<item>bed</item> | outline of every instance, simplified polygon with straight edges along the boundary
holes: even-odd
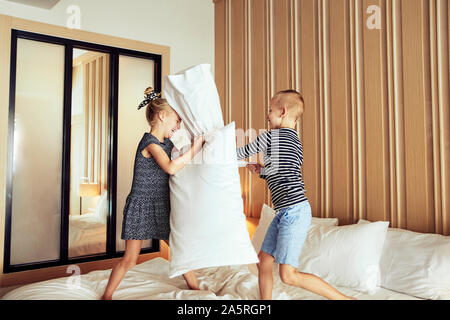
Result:
[[[350,286],[334,285],[339,291],[361,300],[403,300],[450,299],[450,286],[448,272],[450,238],[433,234],[421,234],[409,231],[390,228],[385,232],[386,239],[380,259],[380,269],[381,277],[376,284],[376,289],[369,292]],[[126,274],[113,296],[114,300],[249,300],[259,299],[258,281],[256,265],[238,265],[208,268],[196,270],[201,290],[195,291],[189,290],[182,276],[169,279],[169,261],[162,258],[155,258],[137,265]],[[100,298],[108,281],[111,269],[94,271],[83,275],[60,278],[26,285],[9,292],[1,298],[4,300],[95,300]],[[349,226],[336,226],[336,219],[326,219],[314,218],[308,237],[309,249],[306,244],[302,258],[308,260],[308,250],[322,250],[314,246],[314,239],[319,234],[331,235],[335,232],[341,236],[350,230],[352,241],[357,237],[357,229],[371,222],[365,221]],[[288,286],[281,282],[275,265],[273,271],[274,281],[273,300],[323,300],[324,298],[302,289]],[[271,208],[264,206],[261,215],[261,219],[247,219],[247,224],[253,244],[257,250],[259,239],[270,221]],[[329,239],[321,237],[320,243],[325,244],[330,240],[339,246],[343,246],[336,237]],[[322,262],[326,261],[326,253],[320,251],[318,255],[324,255]],[[415,252],[427,259],[414,258]],[[335,281],[328,275],[322,275],[326,279]],[[361,229],[365,234],[368,229]],[[338,267],[334,263],[333,270]],[[407,243],[407,248],[401,246]],[[345,257],[351,260],[351,255]],[[400,274],[397,280],[395,274]],[[357,251],[354,247],[351,251]],[[384,273],[389,272],[388,276]]]
[[[222,267],[201,269],[196,272],[201,290],[197,291],[188,290],[183,277],[168,278],[169,268],[169,262],[162,258],[156,258],[140,264],[129,271],[114,294],[113,299],[122,300],[143,300],[176,299],[189,300],[193,299],[222,300],[251,300],[258,299],[258,278],[244,265]],[[111,270],[101,270],[82,275],[77,279],[73,277],[55,279],[28,285],[18,288],[6,294],[2,299],[7,300],[33,300],[37,299],[48,300],[72,299],[95,300],[100,298],[108,281]],[[301,289],[287,286],[280,281],[274,269],[274,284],[273,299],[289,300],[324,299],[321,297]],[[418,298],[381,288],[371,295],[361,293],[348,288],[339,288],[343,293],[365,300],[412,300]]]
[[[92,212],[85,213],[81,215],[69,215],[69,257],[76,257],[101,253],[106,251],[106,236],[107,232],[106,227],[108,213],[107,192],[104,192],[101,196],[95,208]]]

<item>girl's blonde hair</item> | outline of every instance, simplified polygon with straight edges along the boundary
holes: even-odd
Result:
[[[156,116],[159,112],[164,111],[174,111],[168,103],[166,99],[160,98],[156,98],[156,99],[149,101],[146,108],[146,117],[148,122],[150,126],[154,126],[157,120],[156,121]],[[146,96],[155,91],[152,87],[148,87],[144,92]]]

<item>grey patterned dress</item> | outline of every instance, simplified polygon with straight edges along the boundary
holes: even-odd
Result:
[[[133,180],[131,191],[126,200],[124,208],[121,239],[126,240],[144,240],[153,238],[164,240],[168,240],[170,231],[170,204],[169,181],[169,175],[160,168],[153,157],[149,158],[144,157],[141,153],[144,148],[150,144],[154,143],[160,145],[168,155],[170,159],[171,152],[174,145],[167,137],[162,144],[154,135],[146,132],[139,143],[135,157]]]

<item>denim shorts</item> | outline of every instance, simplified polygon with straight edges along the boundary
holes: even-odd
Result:
[[[278,264],[289,264],[297,269],[299,265],[299,259],[307,234],[311,221],[311,208],[309,203],[307,200],[296,205],[286,208],[280,209],[269,226],[262,245],[261,250],[273,256]]]

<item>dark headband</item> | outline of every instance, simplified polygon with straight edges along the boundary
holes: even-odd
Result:
[[[150,93],[145,95],[144,100],[139,104],[138,109],[138,110],[145,106],[146,105],[150,102],[157,99],[161,97],[161,93],[157,94],[155,91],[151,91]]]

